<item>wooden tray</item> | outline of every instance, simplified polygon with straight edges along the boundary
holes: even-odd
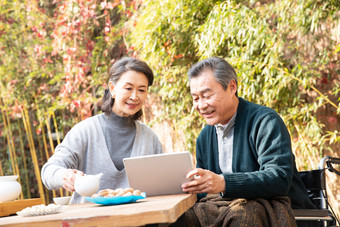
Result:
[[[0,217],[7,216],[14,214],[18,211],[19,211],[27,207],[33,206],[35,205],[39,205],[44,203],[42,199],[43,198],[33,198],[35,199],[30,199],[18,200],[6,202],[0,202]]]

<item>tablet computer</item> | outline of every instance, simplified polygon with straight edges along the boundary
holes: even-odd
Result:
[[[152,196],[174,194],[179,194],[183,193],[181,186],[184,182],[187,182],[186,175],[189,171],[193,169],[193,162],[192,155],[187,151],[182,152],[176,152],[143,156],[125,158],[123,160],[130,187],[141,190],[141,191],[146,193],[146,196]]]

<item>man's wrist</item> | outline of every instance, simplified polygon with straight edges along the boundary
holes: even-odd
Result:
[[[220,174],[221,178],[221,182],[222,188],[221,192],[219,192],[219,195],[222,197],[224,197],[225,191],[225,179],[223,174]]]

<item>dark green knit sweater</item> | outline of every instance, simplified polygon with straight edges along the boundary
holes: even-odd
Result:
[[[278,114],[272,109],[246,101],[240,97],[239,101],[234,129],[232,173],[224,173],[225,185],[226,190],[224,196],[230,198],[245,198],[249,199],[256,198],[272,198],[276,196],[287,195],[291,198],[293,208],[314,208],[307,194],[305,186],[299,178],[295,163],[295,158],[291,150],[291,142],[289,133],[284,123]],[[197,149],[196,153],[197,163],[197,167],[210,170],[218,174],[222,173],[219,167],[218,152],[218,142],[215,127],[207,125],[202,131],[197,139]]]

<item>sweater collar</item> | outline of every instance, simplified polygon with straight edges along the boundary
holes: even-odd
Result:
[[[111,112],[110,115],[107,116],[109,121],[113,123],[116,126],[120,128],[125,127],[130,127],[134,125],[135,124],[133,119],[130,117],[122,117],[113,112]]]
[[[238,112],[236,112],[228,123],[224,125],[220,124],[215,125],[217,133],[222,133],[220,134],[226,135],[234,126],[237,113]]]

